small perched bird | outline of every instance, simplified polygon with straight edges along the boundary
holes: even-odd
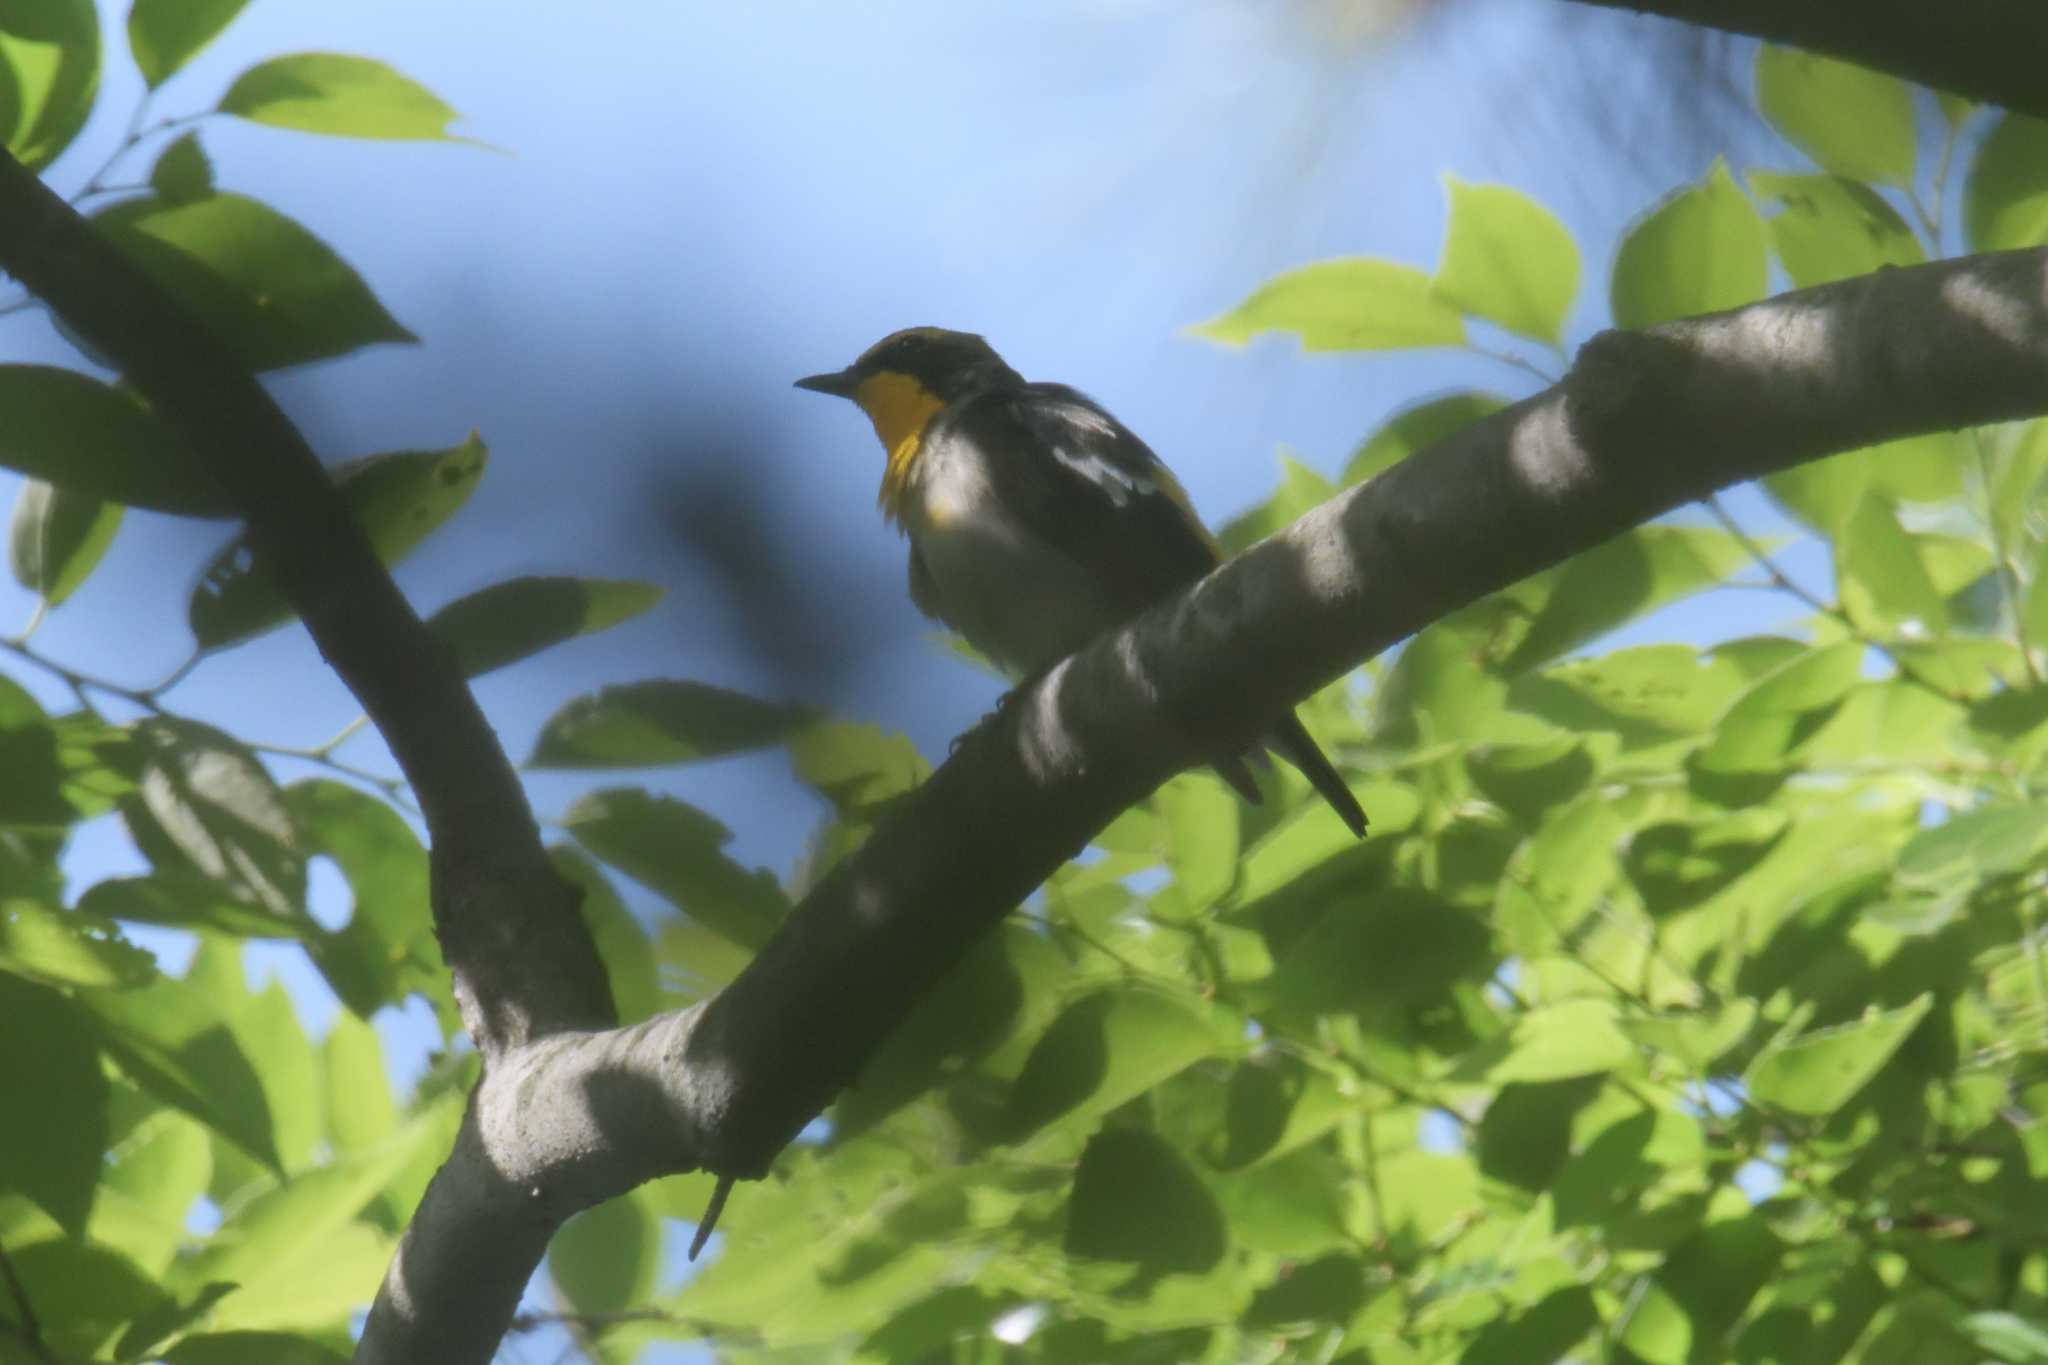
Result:
[[[1025,381],[978,335],[922,326],[887,335],[844,370],[799,379],[798,387],[855,401],[869,417],[887,456],[879,498],[884,514],[908,535],[910,591],[915,604],[1014,677],[1033,676],[1217,566],[1222,555],[1172,474],[1142,441],[1091,399],[1064,385]],[[1366,814],[1297,718],[1289,712],[1263,741],[1295,765],[1356,835],[1366,833]],[[1260,795],[1242,758],[1228,758],[1215,765],[1223,777],[1253,803]]]

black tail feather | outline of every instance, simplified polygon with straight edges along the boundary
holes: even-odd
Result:
[[[1338,773],[1296,716],[1290,714],[1277,724],[1268,739],[1268,745],[1297,768],[1357,837],[1365,837],[1368,825],[1367,816]]]

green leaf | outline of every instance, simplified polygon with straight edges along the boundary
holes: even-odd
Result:
[[[8,1331],[7,1362],[81,1361],[93,1358],[108,1359],[95,1348],[112,1340],[131,1321],[160,1310],[169,1297],[130,1257],[79,1237],[22,1244],[16,1239],[6,1248],[12,1272],[9,1278],[21,1284],[20,1299],[33,1307],[41,1330],[44,1350],[40,1355],[14,1350],[15,1332]],[[8,1308],[10,1330],[14,1311],[11,1292]]]
[[[1839,532],[1834,550],[1840,603],[1858,629],[1878,638],[1889,638],[1902,630],[1914,635],[1944,635],[1948,627],[1946,603],[1929,576],[1913,536],[1904,531],[1889,500],[1866,493]]]
[[[256,757],[230,735],[194,721],[152,716],[133,727],[143,766],[136,794],[123,802],[123,817],[139,848],[161,869],[194,872],[230,889],[236,897],[289,923],[301,915],[305,891],[305,856],[281,791]]]
[[[1364,1096],[1347,1093],[1330,1072],[1282,1052],[1268,1052],[1242,1062],[1233,1070],[1227,1094],[1223,1149],[1214,1156],[1217,1165],[1226,1170],[1277,1159],[1323,1135],[1344,1118],[1365,1108]]]
[[[1487,392],[1463,391],[1415,404],[1389,419],[1353,453],[1338,481],[1341,486],[1361,482],[1458,431],[1508,406],[1508,399]]]
[[[2017,113],[2005,113],[1980,145],[1965,182],[1963,200],[1966,237],[1972,251],[1996,251],[2048,244],[2048,121]]]
[[[611,1314],[640,1306],[652,1291],[661,1260],[661,1223],[644,1197],[636,1193],[606,1201],[573,1217],[559,1230],[548,1246],[548,1268],[555,1286],[574,1312],[589,1315]]]
[[[581,892],[580,912],[594,939],[609,982],[621,1024],[634,1024],[659,1012],[664,1003],[653,946],[645,930],[625,906],[600,868],[575,850],[557,845],[548,851],[557,870]]]
[[[418,993],[434,1005],[446,1028],[456,1013],[431,918],[428,858],[411,827],[393,807],[352,787],[325,779],[295,783],[284,795],[305,851],[329,858],[346,880],[352,897],[348,923],[338,931],[314,931],[307,950],[335,992],[349,1008],[366,1018],[382,1007]]]
[[[189,515],[222,516],[233,510],[170,426],[126,392],[68,370],[35,365],[0,365],[0,410],[7,418],[0,426],[0,464],[93,498]]]
[[[1763,482],[1775,499],[1806,523],[1830,537],[1836,535],[1867,492],[1906,502],[1936,502],[1951,499],[1962,492],[1966,452],[1957,433],[1943,432],[1905,438],[1798,465],[1767,476]]]
[[[411,342],[417,339],[392,317],[353,270],[326,245],[302,226],[258,201],[234,194],[220,193],[181,203],[153,198],[119,204],[93,216],[102,233],[254,370],[266,370],[338,356],[378,342]]]
[[[371,1151],[389,1139],[399,1125],[379,1038],[370,1024],[351,1011],[343,1009],[336,1016],[321,1049],[325,1087],[326,1136],[336,1153],[344,1158]]]
[[[1575,1285],[1556,1290],[1533,1306],[1511,1318],[1497,1318],[1484,1325],[1459,1359],[1458,1365],[1526,1365],[1530,1362],[1563,1360],[1575,1357],[1575,1348],[1600,1325],[1600,1317],[1589,1289]]]
[[[1584,997],[1536,1007],[1516,1017],[1508,1035],[1488,1042],[1461,1059],[1452,1074],[1455,1079],[1497,1085],[1557,1081],[1601,1073],[1626,1064],[1634,1055],[1634,1047],[1618,1026],[1617,1009],[1611,1000]]]
[[[459,115],[427,89],[374,59],[333,53],[299,53],[267,60],[240,74],[223,97],[218,110],[272,126],[324,134],[381,139],[448,139],[447,125]]]
[[[1775,128],[1827,170],[1851,179],[1905,186],[1912,184],[1917,148],[1911,90],[1903,81],[1848,62],[1799,49],[1765,45],[1759,50],[1756,71],[1759,109]]]
[[[1440,1001],[1456,981],[1485,976],[1490,968],[1489,937],[1483,925],[1435,896],[1412,888],[1388,888],[1363,898],[1330,897],[1330,907],[1281,952],[1269,988],[1276,1004],[1290,1013],[1309,1017],[1337,1010],[1375,1011],[1426,1006]]]
[[[392,1246],[386,1237],[356,1219],[413,1159],[421,1146],[442,1136],[438,1124],[417,1120],[376,1150],[300,1172],[236,1210],[213,1240],[181,1262],[173,1283],[192,1286],[212,1282],[236,1283],[237,1292],[223,1301],[209,1323],[219,1328],[270,1328],[324,1325],[356,1308],[374,1293]]]
[[[335,483],[384,565],[394,565],[461,508],[482,478],[488,456],[482,443],[474,433],[460,445],[446,450],[390,453],[350,462],[332,470]],[[210,650],[241,642],[293,619],[291,610],[256,564],[245,533],[237,536],[211,558],[188,603],[188,622],[201,647]]]
[[[31,171],[42,170],[68,146],[83,127],[95,103],[101,68],[100,20],[93,0],[35,0],[33,4],[15,5],[14,21],[0,31],[0,131],[6,134],[6,148]]]
[[[1638,1044],[1660,1054],[1674,1057],[1698,1073],[1704,1073],[1719,1057],[1744,1040],[1759,1015],[1756,1002],[1744,997],[1710,1009],[1684,1013],[1624,1016],[1619,1022],[1623,1032]]]
[[[1274,278],[1230,312],[1191,328],[1194,334],[1230,345],[1242,345],[1260,332],[1281,331],[1297,335],[1305,351],[1400,349],[1461,345],[1465,339],[1464,326],[1456,311],[1433,296],[1428,277],[1411,267],[1369,258],[1339,258],[1302,267]]]
[[[732,835],[721,823],[687,803],[631,789],[610,789],[588,794],[575,803],[564,818],[564,825],[591,854],[655,890],[687,915],[736,945],[755,950],[767,941],[788,910],[788,901],[770,873],[742,869],[721,851]]]
[[[835,721],[822,721],[807,725],[790,736],[788,744],[792,765],[799,780],[826,798],[843,816],[865,813],[921,784],[930,774],[930,766],[907,737],[874,726]]]
[[[212,165],[199,143],[197,133],[188,133],[169,145],[156,162],[150,174],[149,185],[163,200],[174,203],[187,203],[207,197],[215,191]]]
[[[1221,1212],[1202,1180],[1173,1146],[1150,1132],[1110,1127],[1091,1138],[1074,1173],[1063,1249],[1071,1256],[1137,1263],[1157,1272],[1201,1274],[1218,1263],[1228,1247],[1228,1232]]]
[[[1753,172],[1748,177],[1752,192],[1779,210],[1765,220],[1771,244],[1793,285],[1804,288],[1871,273],[1886,266],[1906,266],[1925,262],[1925,252],[1909,225],[1890,204],[1864,183],[1829,175],[1787,175]]]
[[[1569,230],[1549,210],[1522,192],[1500,185],[1469,185],[1447,177],[1449,229],[1443,257],[1431,286],[1435,296],[1464,314],[1485,318],[1512,332],[1554,345],[1562,344],[1563,326],[1578,286],[1581,267],[1577,246]]]
[[[1089,995],[1067,1007],[1035,1045],[1010,1092],[1006,1129],[1015,1140],[1054,1122],[1077,1122],[1103,1114],[1220,1048],[1223,1041],[1211,1020],[1177,998],[1144,987],[1119,986]]]
[[[2004,1311],[1989,1310],[1968,1314],[1958,1324],[1964,1335],[1976,1346],[2007,1365],[2048,1365],[2048,1325]]]
[[[109,1087],[101,1065],[90,1020],[59,992],[0,972],[0,1012],[12,1036],[34,1044],[0,1049],[0,1087],[16,1120],[0,1124],[0,1192],[26,1195],[72,1235],[81,1235],[93,1202],[109,1137]]]
[[[2048,846],[2048,800],[2008,804],[1991,804],[1955,815],[1943,823],[1920,831],[1899,854],[1894,876],[1901,891],[1937,894],[1966,891],[1985,879],[2022,873],[2035,866],[2041,851]]]
[[[1604,1079],[1596,1075],[1539,1083],[1512,1083],[1502,1086],[1488,1104],[1477,1130],[1475,1145],[1479,1171],[1486,1180],[1498,1183],[1493,1195],[1499,1200],[1499,1186],[1535,1194],[1548,1190],[1572,1152],[1573,1124],[1604,1085]]]
[[[1699,766],[1707,771],[1724,774],[1773,771],[1788,763],[1791,753],[1838,705],[1860,678],[1864,646],[1855,640],[1810,649],[1769,672],[1738,697],[1721,718],[1713,740],[1698,756]]]
[[[1933,993],[1923,993],[1906,1005],[1886,1012],[1870,1008],[1855,1022],[1814,1030],[1792,1039],[1774,1042],[1754,1060],[1743,1077],[1757,1102],[1793,1113],[1817,1117],[1832,1114],[1852,1099],[1896,1053],[1933,1006]]]
[[[1661,606],[1720,584],[1749,562],[1749,550],[1734,536],[1716,528],[1655,525],[1637,527],[1511,589],[1524,600],[1541,602],[1518,645],[1499,663],[1502,671],[1513,675],[1545,663]]]
[[[230,1331],[196,1334],[185,1337],[163,1356],[168,1365],[348,1365],[349,1356],[301,1336],[273,1332]]]
[[[1705,180],[1670,197],[1628,232],[1618,250],[1611,289],[1611,307],[1617,327],[1635,328],[1741,306],[1763,296],[1769,275],[1763,222],[1722,163],[1718,162]]]
[[[87,888],[79,900],[79,910],[106,921],[125,921],[191,930],[212,930],[243,938],[295,937],[314,928],[311,918],[281,917],[268,909],[239,900],[232,888],[191,870],[167,870],[139,877],[106,879]]]
[[[602,630],[650,610],[663,597],[663,589],[643,582],[562,577],[522,577],[473,592],[437,610],[425,624],[452,648],[465,677],[477,677],[578,636]]]
[[[17,497],[10,530],[10,562],[17,583],[38,594],[52,607],[61,604],[81,585],[107,551],[119,526],[124,508],[67,490],[41,480],[26,480]]]
[[[22,897],[0,897],[0,969],[60,987],[127,988],[149,982],[156,974],[154,956],[123,938],[116,924],[85,911],[58,911]]]
[[[1191,918],[1202,913],[1227,894],[1236,877],[1239,846],[1239,815],[1236,797],[1213,774],[1187,773],[1171,779],[1153,797],[1167,833],[1167,863],[1174,873],[1181,895],[1180,911]]]
[[[244,8],[248,0],[133,0],[128,19],[128,33],[131,52],[151,90],[161,84],[215,38]]]
[[[608,688],[570,702],[547,721],[526,764],[533,768],[622,768],[672,765],[741,753],[778,742],[813,719],[807,708],[775,704],[708,684],[675,680],[654,680]]]

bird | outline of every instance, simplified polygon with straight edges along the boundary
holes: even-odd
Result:
[[[909,588],[918,609],[949,627],[1014,680],[1034,677],[1108,630],[1200,578],[1220,563],[1223,555],[1173,474],[1142,440],[1091,398],[1064,384],[1025,381],[980,335],[928,326],[893,331],[841,370],[798,379],[800,389],[852,400],[870,420],[887,456],[878,498],[882,512],[909,540]],[[1261,740],[1300,770],[1355,836],[1364,837],[1368,817],[1335,769],[1291,710]],[[1226,757],[1214,765],[1235,790],[1255,804],[1261,796],[1243,757]]]

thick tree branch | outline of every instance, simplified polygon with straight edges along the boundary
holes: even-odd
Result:
[[[447,649],[427,631],[386,573],[305,440],[244,365],[14,158],[0,152],[0,264],[107,358],[191,446],[195,473],[215,483],[246,520],[258,562],[304,621],[320,650],[376,723],[416,791],[430,832],[435,919],[469,1031],[485,1055],[562,1028],[600,1026],[614,1020],[608,985],[570,887],[548,862],[518,780]]]
[[[420,1296],[410,1339],[392,1335],[372,1358],[486,1361],[522,1276],[494,1273],[509,1199],[543,1221],[661,1175],[700,1166],[740,1178],[763,1174],[779,1150],[848,1083],[907,1011],[1035,885],[1127,805],[1202,755],[1247,743],[1278,710],[1454,609],[1709,492],[1809,459],[1898,436],[2048,413],[2048,253],[2033,250],[1889,271],[1639,333],[1606,332],[1588,345],[1565,383],[1468,428],[1321,508],[1057,668],[982,728],[811,894],[734,984],[706,1005],[612,1033],[559,1036],[494,1069],[482,1085],[463,1147],[414,1217],[401,1258],[450,1292]]]
[[[1660,16],[1691,25],[1747,35],[1842,58],[1913,81],[2018,111],[2048,118],[2048,83],[2041,78],[2042,55],[2048,52],[2048,6],[2028,0],[1580,0],[1584,3]]]

